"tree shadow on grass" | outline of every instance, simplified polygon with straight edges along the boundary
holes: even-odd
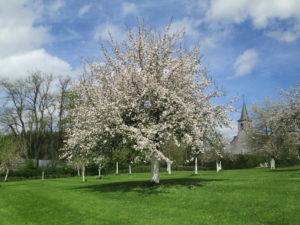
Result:
[[[150,180],[134,181],[118,182],[101,184],[97,184],[78,187],[76,189],[86,190],[94,192],[101,192],[105,193],[114,192],[137,192],[143,194],[152,194],[169,193],[177,189],[182,189],[192,190],[196,188],[202,187],[205,183],[209,182],[218,181],[224,181],[221,179],[213,179],[191,178],[179,178],[175,179],[171,179],[161,180],[159,184],[153,184],[148,181]]]

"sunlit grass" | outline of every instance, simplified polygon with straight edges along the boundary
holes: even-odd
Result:
[[[148,173],[111,175],[98,180],[93,177],[88,177],[88,183],[81,183],[81,178],[77,177],[59,179],[18,181],[0,184],[0,224],[15,225],[35,224],[39,225],[78,224],[153,224],[172,225],[212,224],[225,225],[244,224],[255,225],[268,224],[272,225],[289,224],[300,224],[300,166],[278,169],[271,171],[267,169],[252,169],[223,171],[218,174],[214,171],[202,171],[199,176],[192,175],[192,171],[176,171],[171,175],[161,173],[161,182],[158,186],[149,184],[150,177]]]

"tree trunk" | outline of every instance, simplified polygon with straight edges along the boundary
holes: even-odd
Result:
[[[168,174],[171,174],[171,162],[169,161],[167,161],[167,170]]]
[[[80,171],[80,167],[78,166],[77,168],[78,176],[81,176]]]
[[[118,166],[118,162],[116,162],[116,175],[120,174],[119,173]]]
[[[82,169],[82,182],[85,182],[86,181],[85,176],[85,167],[83,164]]]
[[[6,172],[5,179],[4,177],[4,182],[6,182],[8,177],[9,171],[9,169],[7,169]]]
[[[198,172],[198,166],[197,157],[195,157],[195,173],[197,176]]]
[[[44,169],[42,172],[42,181],[44,181]]]
[[[101,175],[101,164],[98,169],[98,176],[100,179]]]
[[[153,154],[151,158],[151,167],[152,177],[151,182],[155,184],[158,184],[159,182],[159,161],[156,155],[157,154]]]
[[[130,163],[129,166],[129,174],[132,174],[131,165]]]

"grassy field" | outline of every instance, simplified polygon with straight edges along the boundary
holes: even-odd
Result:
[[[84,224],[88,225],[99,224],[118,224],[123,225],[127,224],[180,225],[206,224],[231,225],[239,224],[244,225],[288,225],[300,225],[300,166],[278,169],[271,171],[267,169],[252,169],[223,171],[218,174],[214,171],[205,171],[196,176],[189,171],[175,171],[173,175],[161,174],[161,185],[149,185],[149,174],[143,173],[130,175],[126,174],[107,176],[100,180],[96,180],[95,177],[88,177],[88,183],[81,183],[78,177],[58,179],[18,181],[0,184],[0,225],[51,225]]]

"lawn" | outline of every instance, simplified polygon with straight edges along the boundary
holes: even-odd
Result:
[[[79,177],[42,180],[33,180],[9,182],[0,184],[0,225],[53,225],[84,224],[88,225],[99,224],[118,224],[123,225],[127,224],[180,225],[206,224],[213,225],[233,225],[237,224],[244,225],[279,225],[283,224],[296,225],[300,224],[300,166],[277,169],[273,171],[264,169],[225,170],[218,174],[214,171],[201,171],[199,175],[192,175],[192,171],[176,171],[171,175],[161,173],[161,184],[153,186],[149,184],[150,175],[146,173],[113,175],[106,176],[100,180],[88,176],[88,183],[81,183]]]

